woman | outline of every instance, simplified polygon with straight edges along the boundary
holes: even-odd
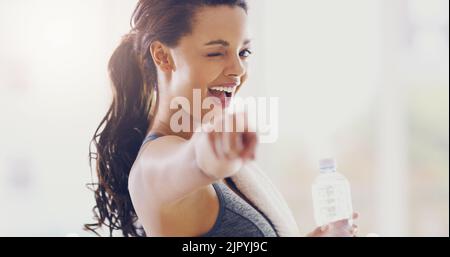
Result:
[[[251,53],[247,29],[247,5],[245,0],[140,0],[133,14],[131,31],[124,38],[109,60],[109,72],[113,87],[113,101],[106,115],[100,124],[93,138],[96,149],[96,168],[99,182],[95,190],[96,205],[94,211],[97,223],[85,225],[91,231],[106,224],[112,236],[113,230],[121,230],[124,236],[278,236],[271,221],[240,193],[228,178],[237,173],[256,157],[257,135],[247,129],[242,132],[192,131],[199,128],[206,128],[200,123],[206,114],[204,109],[197,115],[192,114],[190,107],[183,107],[185,113],[189,113],[188,122],[192,126],[190,131],[175,131],[172,117],[179,111],[172,108],[173,100],[182,97],[192,104],[194,90],[200,93],[202,100],[213,96],[220,108],[226,108],[230,100],[244,83],[247,76],[247,59]],[[325,233],[319,228],[309,235],[319,236]],[[338,235],[353,235],[354,230],[346,230]],[[221,122],[216,122],[210,128],[218,128]]]

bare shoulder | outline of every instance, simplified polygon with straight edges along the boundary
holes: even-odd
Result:
[[[161,168],[167,161],[167,156],[174,155],[175,149],[188,142],[186,139],[176,136],[164,136],[158,138],[143,145],[140,150],[132,167],[130,172],[129,185],[136,186],[147,186],[151,187],[153,185],[143,185],[144,182],[149,181],[148,176],[153,172]],[[176,160],[176,156],[173,156],[172,160]]]
[[[137,156],[136,163],[140,166],[144,165],[143,167],[145,171],[146,165],[155,164],[153,160],[157,160],[163,155],[171,152],[175,148],[183,144],[187,143],[187,140],[181,137],[175,136],[163,136],[149,142],[142,146],[139,155]],[[143,156],[146,158],[139,158]]]
[[[217,218],[219,211],[219,201],[215,189],[211,184],[203,186],[179,199],[175,201],[163,205],[153,204],[154,197],[151,195],[156,193],[148,190],[149,186],[146,174],[156,168],[158,164],[159,155],[170,152],[170,148],[187,141],[182,138],[174,136],[164,136],[148,143],[144,145],[136,160],[130,173],[128,186],[133,205],[139,218],[139,222],[143,225],[148,235],[155,236],[199,236],[209,231],[213,226]],[[169,190],[178,190],[169,186],[160,191]],[[164,181],[155,181],[155,183],[164,183]]]

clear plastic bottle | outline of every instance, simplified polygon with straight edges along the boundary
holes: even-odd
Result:
[[[351,197],[350,185],[347,179],[341,174],[336,171],[336,163],[334,159],[329,158],[327,159],[323,159],[319,161],[320,174],[317,177],[313,183],[312,188],[312,192],[314,212],[314,217],[317,225],[322,226],[343,219],[347,219],[351,222],[353,211]]]

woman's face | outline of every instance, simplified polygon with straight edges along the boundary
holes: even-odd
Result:
[[[240,87],[246,79],[247,73],[247,59],[251,53],[247,31],[247,14],[242,8],[238,7],[218,6],[220,7],[205,7],[200,9],[195,16],[193,24],[192,33],[182,38],[177,47],[170,49],[171,54],[173,61],[173,70],[170,76],[170,83],[169,94],[173,97],[181,96],[187,98],[191,105],[191,116],[193,105],[193,92],[195,88],[201,93],[201,98],[200,107],[205,98],[212,96],[218,98],[209,98],[215,101],[217,107],[225,108],[229,103],[230,99],[236,94],[238,87]],[[209,110],[202,110],[202,117]]]

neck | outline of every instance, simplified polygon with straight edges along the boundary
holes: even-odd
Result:
[[[150,122],[152,124],[147,131],[147,135],[150,133],[156,133],[162,135],[172,135],[184,138],[184,139],[188,140],[192,137],[193,133],[193,117],[189,116],[190,127],[188,131],[174,132],[170,125],[171,118],[173,114],[180,111],[179,109],[170,109],[170,107],[167,101],[160,101],[156,110],[156,114]],[[195,129],[195,124],[194,127]]]

